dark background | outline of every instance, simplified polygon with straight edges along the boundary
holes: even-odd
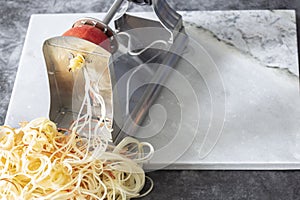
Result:
[[[141,199],[149,200],[152,199],[189,199],[278,199],[300,199],[300,171],[157,171],[147,174],[154,180],[155,186],[152,192],[147,196]],[[14,1],[4,0],[0,0],[0,74],[0,125],[4,123],[6,113],[13,86],[27,28],[31,14],[44,13],[75,13],[106,12],[113,1],[108,0],[91,0],[87,1],[77,0],[61,1],[63,0],[18,0]],[[300,29],[300,0],[198,0],[169,0],[170,5],[177,10],[234,10],[257,9],[297,9],[298,30]],[[139,11],[150,10],[148,7],[131,7],[129,11]],[[298,31],[298,41],[300,39]]]

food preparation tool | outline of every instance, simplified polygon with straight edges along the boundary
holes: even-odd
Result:
[[[143,121],[149,109],[157,98],[164,83],[168,77],[171,71],[167,68],[154,67],[147,66],[148,61],[155,62],[157,67],[158,64],[174,68],[176,65],[180,56],[186,47],[188,40],[182,24],[182,17],[168,5],[165,0],[143,1],[132,1],[137,4],[151,5],[159,20],[157,21],[142,18],[129,15],[125,13],[115,21],[116,31],[114,31],[107,25],[114,17],[124,1],[122,0],[116,0],[102,21],[92,18],[82,18],[75,22],[71,29],[64,33],[63,36],[54,37],[45,41],[43,49],[46,62],[49,80],[51,101],[50,114],[50,119],[58,123],[58,126],[64,127],[68,127],[73,120],[78,115],[83,97],[83,89],[84,87],[83,76],[80,72],[71,73],[68,68],[70,61],[78,54],[84,55],[86,62],[87,69],[96,75],[92,81],[100,87],[100,95],[104,97],[106,105],[107,117],[110,119],[115,119],[113,125],[113,139],[116,144],[129,134],[133,136]],[[143,67],[137,70],[147,69],[149,73],[143,75],[143,79],[156,84],[149,84],[140,89],[130,99],[140,99],[134,103],[123,96],[118,96],[118,91],[122,91],[130,89],[117,82],[126,75],[129,78],[124,82],[131,82],[129,74],[137,73],[131,69],[143,64]],[[134,55],[126,53],[128,45],[127,43],[132,43],[129,45],[144,44],[138,49],[144,53]],[[153,50],[151,44],[157,41],[164,41],[167,45],[160,49]],[[120,35],[125,32],[130,37],[130,41],[123,41]],[[94,105],[94,116],[95,120],[99,114],[99,105]],[[116,57],[122,57],[122,62],[119,61]]]

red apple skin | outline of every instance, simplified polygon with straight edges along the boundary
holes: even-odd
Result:
[[[111,49],[107,35],[104,33],[99,29],[93,26],[87,25],[79,25],[81,26],[74,27],[70,29],[63,34],[63,36],[71,36],[76,37],[87,40],[95,44],[99,45],[110,52]]]

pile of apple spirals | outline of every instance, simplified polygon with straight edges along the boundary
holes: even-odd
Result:
[[[88,143],[85,138],[81,137],[74,131],[62,130],[58,129],[54,123],[45,118],[39,118],[27,123],[21,123],[21,127],[16,129],[6,126],[0,126],[0,199],[90,199],[101,199],[105,200],[122,199],[129,199],[139,197],[147,178],[141,165],[146,160],[148,160],[153,152],[152,146],[147,143],[143,143],[129,137],[124,139],[119,145],[115,146],[110,145],[106,151],[96,158],[88,148]],[[144,153],[146,148],[148,153]]]

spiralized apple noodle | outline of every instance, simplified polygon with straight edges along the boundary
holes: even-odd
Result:
[[[150,159],[154,151],[152,145],[148,143],[139,141],[131,137],[127,137],[116,146],[112,145],[111,140],[111,126],[109,121],[105,117],[106,110],[104,100],[91,83],[88,74],[84,65],[79,69],[82,70],[85,78],[85,93],[80,112],[78,116],[69,129],[57,128],[55,123],[45,118],[40,118],[27,122],[20,123],[21,128],[12,128],[8,126],[4,126],[0,127],[0,199],[7,199],[80,199],[125,200],[140,197],[147,194],[152,190],[153,182],[149,179],[151,186],[144,194],[140,194],[145,184],[147,178],[143,169],[142,164]],[[101,113],[99,118],[96,123],[92,116],[92,104],[90,94],[101,106]]]

